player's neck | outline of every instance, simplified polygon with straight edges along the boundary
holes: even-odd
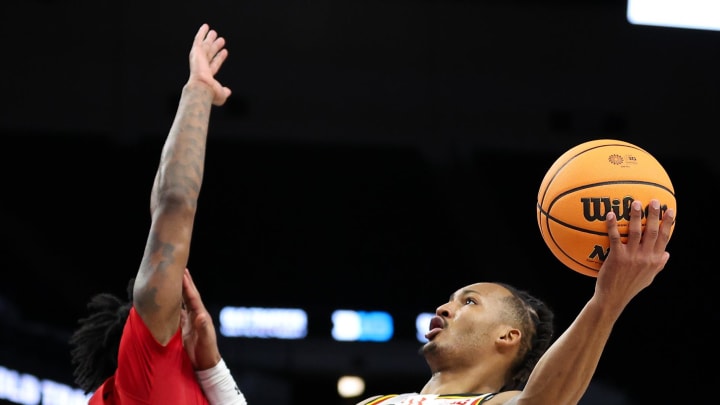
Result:
[[[434,394],[441,395],[458,394],[475,393],[479,394],[499,391],[503,384],[500,378],[492,376],[479,370],[448,370],[435,372],[424,386],[420,393],[423,394]]]

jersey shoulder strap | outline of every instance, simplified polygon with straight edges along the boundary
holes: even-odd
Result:
[[[445,395],[440,395],[437,397],[438,403],[445,403],[444,401],[448,401],[447,403],[449,404],[453,401],[464,400],[469,401],[462,404],[471,405],[479,405],[484,403],[494,397],[498,393],[484,393],[482,394],[467,394]]]
[[[406,403],[405,400],[422,398],[424,403],[441,405],[446,404],[456,404],[461,403],[464,405],[480,405],[494,397],[497,393],[471,394],[464,394],[442,395],[435,396],[433,395],[422,395],[415,393],[406,393],[404,394],[396,394],[382,395],[365,404],[368,405],[401,405]],[[406,402],[407,404],[414,403],[417,401]]]

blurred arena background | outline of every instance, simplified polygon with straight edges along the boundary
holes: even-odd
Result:
[[[646,149],[662,161],[674,183],[678,202],[678,224],[669,248],[672,258],[653,286],[631,303],[617,325],[583,404],[638,405],[704,400],[708,382],[720,377],[711,326],[720,320],[715,290],[719,278],[714,250],[720,241],[708,216],[720,169],[714,139],[720,131],[720,31],[632,25],[626,17],[627,1],[459,1],[208,1],[112,2],[30,0],[0,5],[0,28],[4,37],[0,67],[3,194],[0,200],[2,275],[0,283],[0,385],[11,391],[19,385],[49,382],[73,386],[67,340],[91,295],[104,291],[123,294],[140,261],[149,224],[149,194],[161,148],[187,74],[187,53],[196,28],[205,21],[227,38],[230,55],[218,78],[235,92],[227,105],[212,112],[205,178],[189,266],[208,306],[217,314],[224,305],[302,308],[308,312],[308,336],[300,340],[221,338],[222,351],[250,404],[354,404],[359,398],[339,399],[335,385],[340,374],[363,375],[366,395],[420,390],[429,376],[415,336],[415,315],[433,310],[457,288],[474,281],[507,281],[545,298],[557,312],[557,328],[564,330],[592,292],[594,280],[563,268],[543,244],[535,221],[535,195],[546,170],[562,152],[580,142],[601,137],[624,139]],[[339,308],[392,313],[396,329],[390,342],[335,342],[330,335],[330,313]],[[51,404],[40,398],[26,403]]]

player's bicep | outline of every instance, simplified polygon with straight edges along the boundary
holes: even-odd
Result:
[[[192,220],[188,221],[181,215],[175,215],[168,213],[163,215],[158,213],[154,219],[149,233],[140,267],[137,274],[134,289],[133,300],[136,310],[159,343],[164,344],[176,333],[179,323],[182,300],[182,276],[188,260],[190,235],[192,231]]]

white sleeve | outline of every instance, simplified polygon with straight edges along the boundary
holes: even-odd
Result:
[[[219,363],[210,369],[195,372],[200,385],[204,392],[210,405],[246,405],[247,403],[243,394],[238,387],[223,359],[221,359]]]

